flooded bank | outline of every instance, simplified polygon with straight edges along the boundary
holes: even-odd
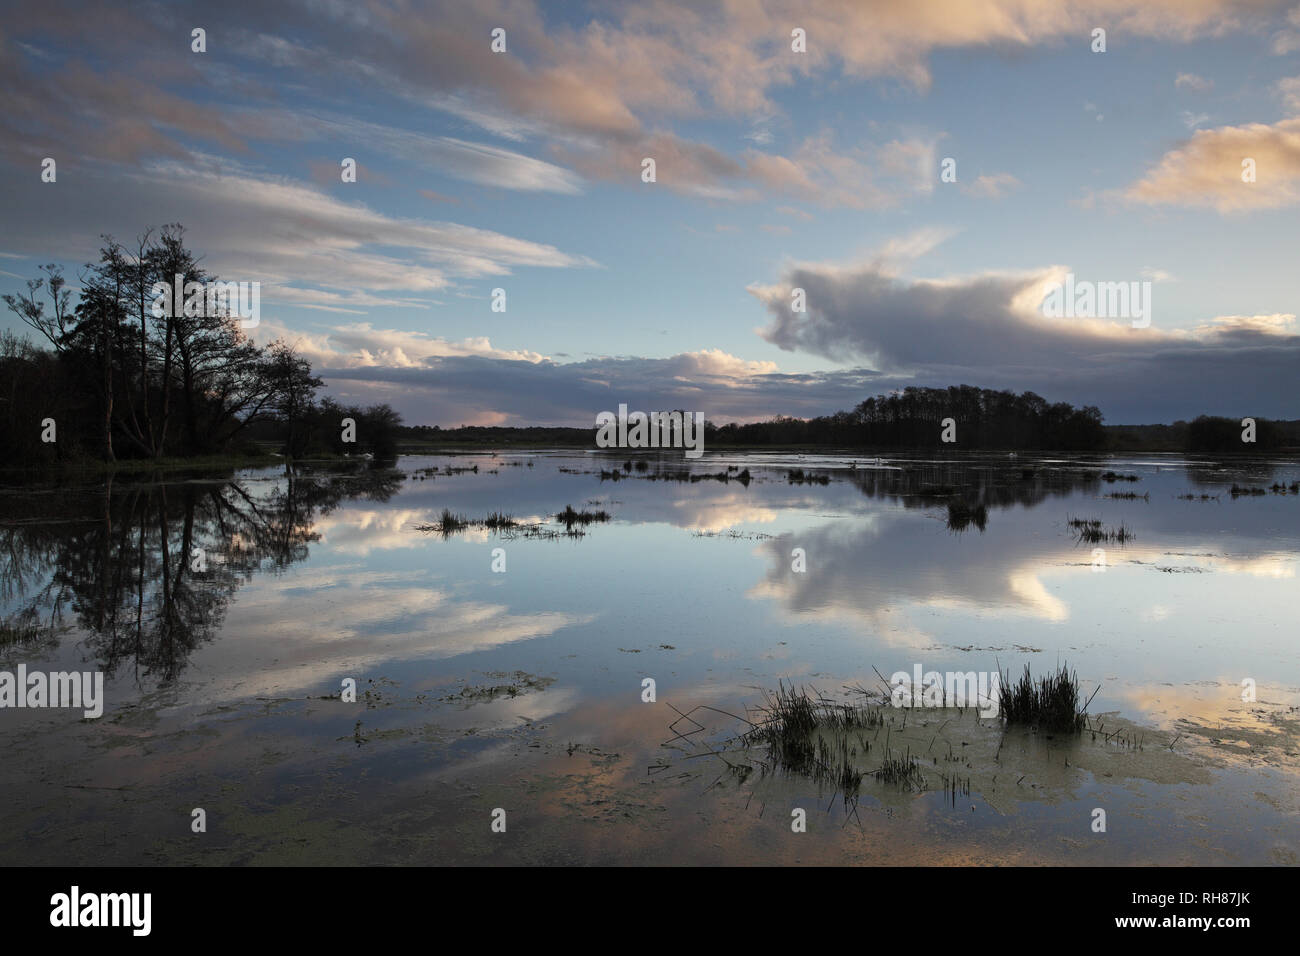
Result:
[[[701,459],[506,452],[400,458],[396,468],[336,467],[0,492],[4,610],[0,670],[101,671],[107,680],[103,717],[50,708],[0,709],[0,742],[9,790],[0,855],[5,863],[1061,863],[1295,864],[1300,840],[1300,664],[1293,621],[1300,550],[1300,466],[1294,460],[1225,462],[1171,456],[894,458],[712,453]],[[1088,728],[1074,736],[1011,727],[970,707],[899,707],[860,696],[894,671],[1049,673],[1067,661],[1090,700]],[[851,786],[780,764],[748,734],[772,692],[784,685],[868,710],[852,739]],[[1080,527],[1128,531],[1124,537],[1082,537]],[[879,772],[900,757],[916,769],[897,775]]]

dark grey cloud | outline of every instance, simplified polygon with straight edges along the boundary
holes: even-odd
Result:
[[[863,360],[882,373],[881,382],[933,385],[965,384],[1039,392],[1045,398],[1099,406],[1114,423],[1173,420],[1203,413],[1300,418],[1300,340],[1293,315],[1215,317],[1193,331],[1160,328],[1159,287],[1154,285],[1151,327],[1134,329],[1128,319],[1048,318],[1039,309],[1047,283],[1064,278],[1060,267],[1017,275],[993,274],[946,280],[906,280],[878,261],[855,267],[809,265],[793,266],[778,284],[750,289],[764,304],[772,321],[760,335],[784,350],[810,353],[840,362]],[[791,291],[799,287],[806,293],[806,312],[792,311]],[[1121,277],[1099,277],[1097,281],[1120,281]]]
[[[862,369],[799,374],[709,375],[691,355],[668,358],[603,358],[574,363],[532,362],[474,356],[432,358],[423,367],[322,368],[321,373],[332,391],[365,400],[390,402],[408,421],[454,425],[464,423],[538,424],[594,426],[597,413],[627,404],[631,410],[651,411],[678,408],[703,412],[707,419],[719,422],[768,418],[777,414],[809,416],[853,405],[878,388],[876,373]]]

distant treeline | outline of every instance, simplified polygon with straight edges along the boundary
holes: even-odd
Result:
[[[26,294],[4,296],[5,304],[49,344],[47,349],[7,332],[0,335],[0,467],[39,467],[90,460],[185,458],[254,450],[254,439],[279,445],[283,453],[296,458],[318,452],[394,454],[400,416],[385,404],[364,409],[315,399],[322,382],[291,345],[279,339],[264,348],[253,343],[229,308],[214,308],[206,301],[195,308],[158,307],[157,283],[210,288],[215,281],[186,246],[180,225],[144,233],[130,250],[106,236],[98,262],[85,265],[75,299],[59,266],[43,265],[40,277],[28,280]],[[352,442],[342,420],[353,419]]]
[[[1256,420],[1256,442],[1243,443],[1241,420],[1206,416],[1169,425],[1105,426],[1099,409],[1091,405],[1080,409],[1066,403],[1051,403],[1031,392],[1019,394],[959,385],[945,389],[910,387],[900,392],[866,399],[852,410],[806,420],[784,416],[757,423],[717,425],[705,422],[705,447],[800,447],[895,448],[944,447],[956,449],[1099,451],[1133,450],[1244,453],[1270,451],[1300,444],[1300,421]],[[594,447],[595,427],[560,427],[414,426],[401,429],[400,439],[408,445],[531,446],[565,445]],[[943,419],[954,419],[956,443],[942,443]]]
[[[1278,420],[1256,419],[1256,441],[1252,444],[1243,442],[1242,419],[1202,416],[1191,422],[1180,421],[1170,424],[1107,426],[1111,448],[1118,451],[1137,450],[1194,452],[1267,452],[1300,447],[1300,420]]]
[[[782,417],[769,421],[742,425],[732,423],[717,429],[712,437],[706,428],[706,443],[730,445],[831,445],[887,448],[940,446],[961,449],[1030,449],[1099,450],[1107,446],[1101,411],[1092,405],[1079,409],[1067,403],[1051,403],[1031,392],[1018,394],[963,385],[945,388],[908,387],[899,392],[867,398],[852,410],[806,420]],[[952,420],[955,443],[943,442],[946,419]]]

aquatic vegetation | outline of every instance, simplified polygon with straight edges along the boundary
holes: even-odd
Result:
[[[787,481],[791,484],[816,484],[827,485],[830,481],[830,476],[826,474],[817,474],[810,471],[806,472],[801,468],[792,469],[787,472]]]
[[[566,505],[565,510],[555,515],[556,520],[561,522],[569,527],[576,525],[585,525],[597,522],[606,522],[610,520],[610,515],[603,510],[591,511],[584,510],[575,511],[571,505]]]
[[[1064,732],[1081,732],[1087,725],[1086,709],[1096,692],[1083,702],[1077,675],[1062,664],[1058,671],[1034,680],[1027,664],[1020,680],[1013,684],[1008,671],[1003,674],[999,689],[999,715],[1009,725],[1025,725],[1044,730]]]
[[[981,533],[986,529],[988,515],[986,506],[982,503],[974,504],[963,501],[950,501],[947,507],[947,526],[949,530],[960,532],[966,530],[972,523]]]
[[[466,685],[457,693],[437,698],[441,702],[451,702],[469,704],[489,702],[502,698],[513,699],[533,691],[543,691],[554,682],[554,678],[541,677],[518,670],[512,673],[489,672],[488,677],[510,678],[508,683],[488,685]]]
[[[21,612],[5,619],[0,619],[0,647],[9,647],[33,643],[52,630],[40,624],[34,608],[28,608]]]
[[[645,480],[656,481],[673,481],[693,483],[710,480],[725,483],[736,481],[747,487],[752,478],[748,467],[734,474],[735,467],[733,466],[724,471],[715,473],[692,472],[690,469],[660,470],[649,474],[637,476]]]
[[[1118,500],[1140,500],[1149,501],[1150,497],[1150,493],[1139,494],[1135,492],[1113,492],[1102,497]]]
[[[462,516],[457,515],[445,508],[438,520],[430,524],[416,526],[416,530],[424,532],[435,532],[441,534],[444,538],[463,530],[471,526],[471,522]]]
[[[1080,543],[1113,543],[1124,544],[1135,538],[1135,534],[1123,524],[1115,528],[1107,528],[1103,527],[1100,519],[1069,518],[1066,525],[1071,528]]]
[[[847,805],[855,800],[865,775],[858,767],[858,756],[870,750],[870,743],[858,732],[884,725],[884,717],[879,709],[839,702],[779,683],[776,691],[763,691],[763,703],[757,709],[757,719],[738,741],[744,747],[764,746],[769,761],[764,770],[801,775],[834,787],[843,794]]]
[[[454,513],[445,508],[437,521],[427,524],[417,525],[416,530],[423,532],[435,532],[447,537],[472,527],[480,527],[498,531],[516,527],[518,523],[510,516],[500,512],[493,512],[483,519],[471,519]]]
[[[1230,493],[1233,499],[1242,496],[1261,496],[1268,493],[1266,488],[1249,486],[1240,486],[1235,483],[1231,486]]]
[[[872,773],[878,780],[904,787],[921,789],[925,783],[916,759],[911,755],[910,750],[905,750],[902,756],[892,755],[887,746],[882,766]]]
[[[1122,474],[1111,471],[1107,471],[1100,476],[1103,481],[1110,483],[1121,481],[1130,482],[1136,482],[1140,480],[1140,476],[1135,474]]]

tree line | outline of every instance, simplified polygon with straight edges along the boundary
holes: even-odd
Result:
[[[963,385],[938,388],[910,386],[898,391],[868,398],[851,410],[805,420],[782,416],[768,421],[746,424],[733,423],[705,432],[705,443],[744,445],[832,445],[888,448],[938,446],[951,448],[1097,450],[1107,446],[1102,412],[1093,405],[1079,409],[1065,402],[1051,403],[1032,392],[1016,393]],[[955,443],[942,441],[947,419],[953,420]]]
[[[705,446],[758,447],[766,446],[866,448],[943,447],[962,449],[999,449],[1083,451],[1165,451],[1251,453],[1300,446],[1300,421],[1256,420],[1255,443],[1244,442],[1242,420],[1210,416],[1170,424],[1105,426],[1101,410],[1091,405],[1079,409],[1067,403],[1050,403],[1031,391],[1018,394],[963,385],[945,388],[912,387],[868,398],[852,409],[810,419],[781,416],[755,423],[719,425],[705,421]],[[596,430],[591,427],[466,426],[453,428],[422,425],[401,428],[400,440],[408,447],[462,445],[489,447],[566,445],[592,446]],[[956,442],[946,445],[942,439],[946,418],[953,418]]]
[[[400,416],[387,405],[359,408],[316,397],[323,383],[292,345],[280,339],[260,347],[246,334],[234,309],[205,299],[197,309],[159,306],[158,284],[209,287],[217,281],[185,244],[183,226],[173,224],[145,231],[130,248],[104,235],[98,261],[86,264],[78,278],[76,295],[58,264],[40,266],[41,275],[26,282],[26,293],[2,296],[7,307],[40,336],[37,344],[8,332],[0,333],[0,442],[5,466],[32,466],[94,458],[98,460],[184,458],[252,450],[255,440],[276,442],[290,458],[325,452],[394,455]],[[341,423],[350,418],[356,424],[350,437]]]

